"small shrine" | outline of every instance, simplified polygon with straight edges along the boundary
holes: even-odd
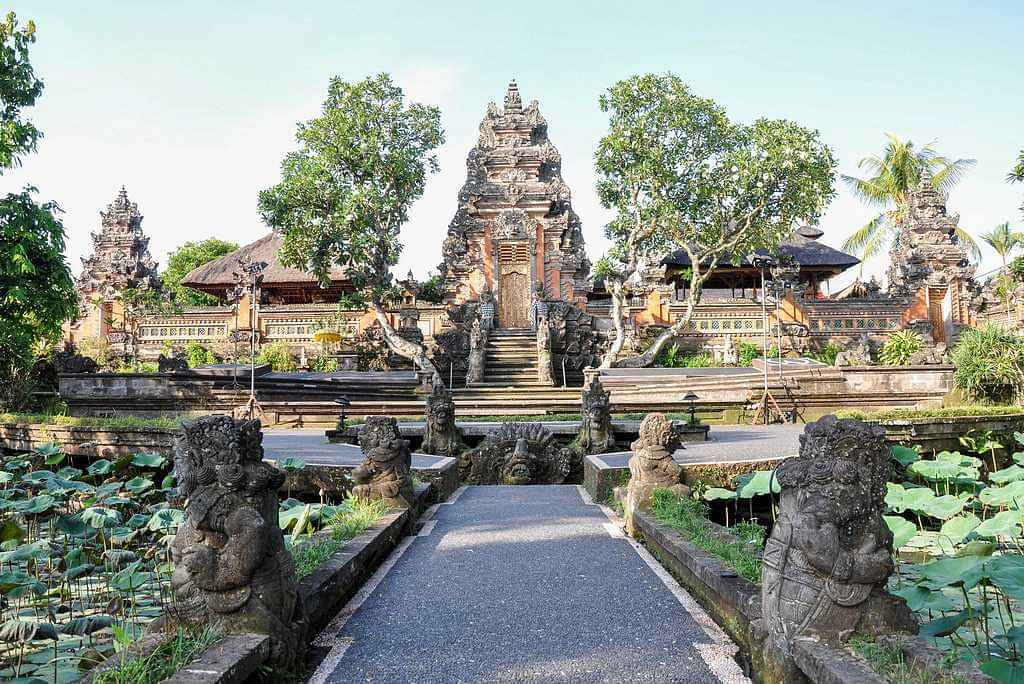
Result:
[[[478,142],[467,157],[467,180],[459,194],[458,206],[442,248],[443,262],[438,268],[445,279],[446,302],[454,305],[476,300],[484,290],[492,292],[496,305],[496,326],[503,328],[527,328],[530,324],[529,313],[532,293],[543,288],[546,299],[585,303],[590,265],[585,252],[580,219],[571,206],[570,192],[561,175],[561,156],[548,139],[546,120],[540,115],[537,100],[524,107],[515,81],[509,84],[502,109],[491,103],[481,124]]]

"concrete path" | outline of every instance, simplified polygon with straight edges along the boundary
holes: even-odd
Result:
[[[747,682],[732,657],[737,648],[641,546],[622,536],[602,507],[588,504],[583,488],[572,486],[494,487],[461,488],[452,502],[431,508],[420,536],[408,538],[317,640],[332,649],[310,681],[315,683],[386,682]]]
[[[714,425],[711,429],[711,441],[686,444],[686,449],[675,452],[674,459],[680,463],[727,462],[776,459],[796,454],[799,449],[799,435],[803,432],[804,424],[759,426],[741,425]],[[351,445],[328,443],[323,430],[305,428],[301,429],[265,429],[263,443],[268,458],[275,459],[291,456],[300,457],[312,464],[355,466],[363,460],[359,448]],[[413,454],[414,468],[429,467],[438,461],[438,457],[421,454]],[[619,465],[615,459],[621,460],[623,466],[628,458],[628,453],[606,454],[602,458],[611,465]]]

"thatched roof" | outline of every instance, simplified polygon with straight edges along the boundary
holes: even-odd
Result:
[[[204,291],[213,291],[219,293],[235,284],[233,273],[237,270],[239,259],[248,255],[255,261],[261,261],[267,264],[263,272],[263,287],[286,286],[317,286],[317,279],[311,274],[295,268],[283,266],[277,258],[283,244],[283,239],[275,233],[271,233],[256,241],[194,269],[182,281],[183,285]],[[336,265],[331,268],[330,278],[332,285],[338,285],[347,280],[344,269]]]
[[[779,244],[779,253],[796,259],[802,269],[823,269],[841,272],[861,262],[858,258],[817,241],[823,232],[810,226],[802,226],[788,239]],[[690,259],[684,250],[679,250],[666,257],[662,263],[675,266],[686,267],[690,266]],[[738,265],[744,267],[751,266],[745,255]],[[731,265],[729,259],[725,257],[720,265],[724,267]],[[768,254],[763,249],[757,252]]]

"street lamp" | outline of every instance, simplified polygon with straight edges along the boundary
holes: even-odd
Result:
[[[690,416],[689,423],[691,426],[697,424],[695,403],[699,397],[694,392],[690,391],[681,399],[689,403],[688,411]]]
[[[776,260],[769,255],[753,253],[749,258],[752,265],[760,270],[761,284],[761,291],[760,295],[762,308],[763,386],[763,393],[761,403],[761,408],[765,425],[769,423],[768,406],[769,397],[768,380],[768,320],[766,294],[766,270],[777,265]]]
[[[250,395],[246,405],[246,417],[253,418],[259,412],[259,406],[256,398],[255,381],[255,357],[258,331],[257,326],[259,307],[260,290],[263,279],[262,271],[268,266],[266,262],[254,261],[250,255],[246,255],[238,260],[238,268],[233,274],[237,287],[249,297],[250,327],[249,341],[250,345]]]

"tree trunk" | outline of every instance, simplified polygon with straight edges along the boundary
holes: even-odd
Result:
[[[618,281],[611,283],[612,305],[610,313],[615,329],[615,336],[609,349],[605,354],[600,365],[602,369],[612,368],[624,345],[625,337],[625,311],[626,307],[624,282]]]
[[[392,351],[401,356],[412,360],[416,367],[423,370],[433,373],[434,383],[444,386],[442,377],[426,354],[425,348],[420,344],[405,339],[399,336],[390,323],[379,302],[373,301],[371,306],[376,318],[382,329],[386,343]]]
[[[617,363],[615,367],[630,368],[638,368],[649,367],[654,363],[661,351],[668,342],[679,334],[691,320],[696,305],[699,301],[700,295],[700,289],[688,292],[686,313],[657,338],[653,342],[642,354],[624,359]]]

